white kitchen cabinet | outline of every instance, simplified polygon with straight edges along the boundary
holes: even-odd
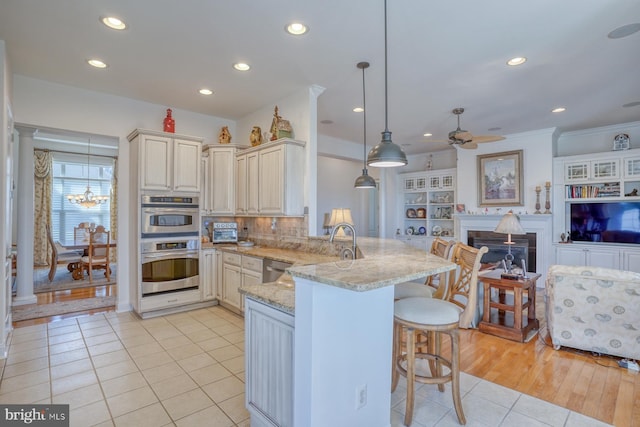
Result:
[[[302,216],[304,212],[304,142],[282,139],[243,150],[237,154],[238,165],[242,164],[242,169],[238,171],[236,194],[238,201],[236,205],[236,214],[254,216]]]
[[[556,244],[556,264],[565,265],[602,267],[613,269],[620,269],[621,266],[620,261],[620,249],[616,247],[592,245],[574,244]]]
[[[243,308],[242,303],[242,297],[239,290],[242,285],[242,268],[240,264],[241,255],[225,253],[223,253],[223,270],[222,293],[222,299],[223,305],[229,306],[237,312],[241,313]]]
[[[294,316],[275,309],[252,299],[247,297],[245,317],[245,373],[246,381],[245,405],[250,413],[252,426],[275,426],[288,427],[293,426],[294,356]]]
[[[215,295],[217,300],[220,301],[222,300],[223,278],[223,254],[221,250],[217,250],[215,254],[215,259],[216,265],[215,269],[216,277]]]
[[[263,259],[259,258],[235,253],[223,252],[222,257],[222,301],[224,305],[229,306],[237,312],[242,313],[244,310],[244,299],[239,291],[240,287],[245,286],[260,284],[262,283],[262,273]]]
[[[128,138],[131,143],[138,146],[136,157],[132,161],[132,167],[136,167],[139,178],[139,186],[142,191],[154,191],[188,193],[199,193],[201,177],[201,160],[202,138],[138,129],[131,133]]]
[[[205,150],[208,158],[207,165],[208,169],[207,180],[204,185],[207,196],[204,200],[208,203],[205,207],[206,213],[210,215],[233,215],[236,208],[236,184],[235,180],[236,174],[235,170],[236,164],[236,146],[208,146]]]
[[[199,263],[200,269],[200,280],[202,296],[202,300],[206,301],[215,299],[217,295],[217,268],[216,249],[207,249],[201,251],[201,258]]]

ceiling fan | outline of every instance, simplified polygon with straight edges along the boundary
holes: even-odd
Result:
[[[504,137],[495,135],[490,135],[474,136],[468,131],[460,129],[460,115],[464,112],[464,108],[459,107],[452,110],[452,113],[457,116],[457,129],[448,133],[448,141],[449,145],[457,145],[461,148],[468,149],[474,149],[478,147],[477,143],[485,143],[498,141],[506,139]]]

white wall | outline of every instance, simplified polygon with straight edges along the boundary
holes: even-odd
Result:
[[[624,133],[630,136],[631,144],[631,148],[640,148],[640,122],[632,122],[630,123],[622,124],[562,133],[559,137],[557,143],[557,149],[555,154],[557,157],[581,154],[587,154],[612,151],[614,138],[617,134]]]
[[[126,184],[131,182],[129,178],[129,144],[126,136],[136,128],[161,130],[166,108],[172,106],[161,106],[127,98],[114,96],[16,75],[13,82],[14,102],[14,118],[17,123],[105,135],[117,138],[119,142],[119,153],[118,180],[121,184],[118,193],[118,228],[120,239],[125,239],[130,235],[128,223],[129,211],[135,208],[129,204],[129,189]],[[227,126],[231,129],[235,129],[235,123],[230,120],[174,109],[173,116],[176,121],[176,133],[205,137],[205,144],[217,143],[217,136],[222,126]],[[122,245],[118,251],[118,310],[130,310],[130,284],[128,278],[130,269],[128,245]]]
[[[323,235],[323,213],[331,213],[331,208],[350,208],[358,236],[366,236],[368,232],[368,224],[371,219],[369,213],[369,199],[372,195],[374,190],[366,189],[357,189],[353,187],[356,178],[362,174],[362,162],[333,158],[320,155],[318,159],[318,220],[317,231],[319,235]]]
[[[472,150],[458,149],[457,178],[457,202],[466,205],[466,209],[479,212],[485,209],[478,206],[478,182],[477,155],[518,150],[523,149],[523,190],[524,206],[509,206],[501,207],[501,212],[505,212],[512,208],[515,213],[533,213],[535,209],[536,194],[535,189],[537,185],[544,187],[541,196],[541,203],[543,208],[545,203],[544,185],[546,181],[552,181],[552,174],[553,142],[555,129],[546,129],[544,130],[508,135],[505,140],[493,143],[479,144],[478,149]],[[489,213],[495,213],[495,208],[489,208]]]

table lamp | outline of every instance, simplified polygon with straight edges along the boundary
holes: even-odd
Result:
[[[333,228],[336,224],[343,223],[347,223],[354,226],[353,220],[351,214],[351,210],[348,208],[334,208],[331,213],[331,217],[329,221],[329,227]],[[336,234],[336,237],[346,237],[343,227],[340,227]]]
[[[511,239],[511,234],[518,234],[516,235],[526,234],[520,223],[518,216],[513,213],[513,210],[504,215],[494,231],[497,233],[507,234],[509,239],[503,244],[506,244],[508,248],[508,252],[505,256],[505,273],[511,273],[512,270],[514,257],[511,252],[511,245],[516,244]],[[522,274],[526,274],[525,270]]]
[[[330,223],[331,215],[330,213],[324,213],[324,217],[323,226],[325,233],[323,234],[328,235],[330,234],[331,227]]]

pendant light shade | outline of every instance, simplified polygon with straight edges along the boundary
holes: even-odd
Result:
[[[367,62],[359,62],[357,65],[358,68],[362,69],[363,93],[363,106],[364,128],[364,139],[363,144],[364,150],[362,175],[357,178],[355,182],[354,187],[360,189],[368,189],[376,187],[376,183],[374,179],[368,175],[368,172],[366,166],[366,159],[367,155],[366,144],[366,103],[365,80],[365,69],[369,67],[370,64]]]
[[[367,166],[382,167],[394,167],[403,166],[408,163],[406,156],[402,148],[392,142],[391,133],[388,129],[388,94],[387,71],[387,3],[386,0],[384,2],[384,18],[385,22],[384,27],[385,59],[385,129],[382,133],[382,141],[374,147],[369,153],[367,161]]]

